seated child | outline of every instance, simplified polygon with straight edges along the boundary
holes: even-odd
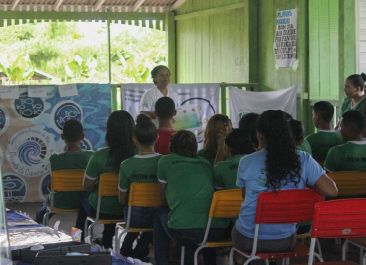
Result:
[[[81,141],[84,137],[83,128],[81,124],[78,120],[69,120],[64,123],[61,137],[65,143],[64,153],[50,155],[51,171],[66,169],[85,169],[89,160],[93,153],[92,151],[81,151],[80,144]],[[48,201],[50,201],[50,197],[53,196],[54,206],[58,208],[71,209],[79,208],[81,203],[82,192],[60,192],[52,193],[51,191]],[[42,223],[43,217],[47,209],[47,201],[37,213],[36,220],[38,223]],[[77,222],[76,227],[80,229],[84,229],[84,223]]]
[[[333,117],[334,111],[334,107],[330,102],[324,101],[320,101],[315,103],[313,107],[313,120],[314,124],[317,129],[317,132],[309,135],[305,138],[309,143],[311,147],[313,156],[319,163],[323,164],[326,156],[330,148],[334,146],[342,144],[343,140],[341,134],[333,129],[331,122]]]
[[[176,110],[174,101],[169,97],[163,97],[158,99],[155,105],[155,114],[158,120],[158,138],[155,145],[155,150],[156,152],[164,155],[169,153],[169,148],[170,140],[175,131],[173,127],[174,119],[175,114],[176,116]]]
[[[133,140],[137,148],[137,154],[134,156],[123,161],[120,168],[119,175],[119,200],[122,205],[126,205],[127,210],[128,193],[130,184],[136,182],[157,182],[157,175],[156,177],[158,162],[161,156],[161,155],[154,152],[154,145],[157,139],[157,130],[154,124],[150,118],[144,114],[140,114],[137,118],[133,136]],[[148,245],[152,240],[152,233],[142,233],[136,247],[132,248],[134,240],[139,236],[139,233],[127,233],[122,245],[120,252],[123,256],[132,257],[142,259],[147,256],[149,252]],[[143,207],[133,207],[131,217],[130,227],[148,228],[152,228],[153,224],[154,214],[155,209]],[[127,221],[127,214],[125,214],[125,218]]]
[[[259,114],[255,113],[247,113],[240,119],[239,124],[239,129],[245,130],[250,132],[251,138],[254,143],[256,148],[258,147],[258,141],[256,135],[256,121],[259,116]]]
[[[304,129],[302,124],[300,121],[293,119],[289,121],[289,123],[295,143],[297,148],[310,154],[311,155],[312,154],[312,150],[310,145],[308,141],[304,139]]]
[[[365,115],[355,110],[351,110],[342,114],[342,119],[340,123],[340,131],[344,140],[346,143],[336,146],[332,147],[329,151],[326,157],[324,166],[327,170],[332,171],[341,171],[362,170],[366,170],[366,141],[362,139],[362,134],[366,127]]]
[[[237,171],[240,159],[246,154],[254,153],[255,149],[254,144],[252,140],[249,132],[244,130],[238,129],[233,129],[227,136],[225,140],[225,145],[228,150],[230,157],[223,161],[217,163],[214,168],[214,183],[216,189],[229,189],[236,188]]]

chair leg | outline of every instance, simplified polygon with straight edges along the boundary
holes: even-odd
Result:
[[[345,261],[346,259],[346,253],[348,249],[348,241],[347,238],[343,244],[342,249],[342,261]]]
[[[365,264],[366,251],[365,254],[363,250],[361,247],[360,250],[360,264],[366,265]]]
[[[234,255],[235,249],[236,248],[232,247],[229,254],[229,265],[234,265]]]
[[[318,255],[315,256],[318,258],[322,263],[323,261],[323,256],[321,246],[319,239],[316,239],[316,243],[317,247]]]
[[[88,235],[88,219],[85,219],[84,226],[84,240]]]
[[[46,212],[43,216],[43,224],[44,226],[48,226],[49,224],[49,216],[51,212],[50,211],[46,211]]]
[[[94,242],[93,241],[93,233],[94,227],[96,223],[94,222],[92,222],[88,227],[87,232],[88,230],[88,234],[90,238],[90,243]]]
[[[362,265],[366,265],[366,251],[363,257],[362,264]]]
[[[205,248],[205,246],[199,246],[196,250],[194,254],[194,265],[198,265],[198,255],[201,249]]]
[[[184,265],[185,253],[185,246],[182,246],[181,249],[181,260],[180,264],[183,265]]]

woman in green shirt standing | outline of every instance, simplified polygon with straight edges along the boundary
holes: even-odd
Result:
[[[361,75],[355,74],[354,74],[350,76],[346,79],[345,86],[344,90],[347,97],[344,101],[341,108],[341,114],[342,114],[350,110],[356,110],[364,114],[366,113],[366,102],[365,91],[366,74],[362,73]]]

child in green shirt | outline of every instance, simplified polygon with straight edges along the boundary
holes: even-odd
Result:
[[[137,154],[134,156],[123,161],[121,164],[119,172],[119,201],[121,204],[126,206],[125,217],[127,221],[127,209],[128,193],[131,183],[138,182],[136,183],[157,182],[157,172],[158,162],[161,156],[153,150],[158,136],[156,127],[150,118],[144,114],[140,114],[137,118],[133,136],[133,140],[137,148]],[[132,233],[128,232],[124,240],[120,252],[123,256],[143,259],[149,254],[148,244],[152,241],[152,233],[142,233],[135,248],[133,250],[133,243],[140,233]],[[141,207],[133,207],[132,210],[130,223],[131,227],[148,228],[152,229],[155,209],[153,208]]]
[[[334,113],[334,109],[333,105],[329,102],[325,101],[319,101],[314,104],[313,109],[313,120],[314,124],[317,129],[317,132],[309,135],[305,138],[309,143],[311,147],[313,157],[321,164],[323,164],[325,159],[328,152],[331,147],[339,145],[343,143],[343,139],[339,132],[334,131],[331,123]]]
[[[366,170],[366,141],[362,139],[362,134],[366,127],[366,120],[365,115],[358,111],[354,110],[350,110],[342,115],[342,119],[340,124],[341,132],[342,136],[346,143],[331,148],[328,153],[326,157],[324,166],[327,170],[332,171],[343,171],[362,170]]]
[[[214,183],[216,189],[229,189],[236,188],[237,171],[240,159],[246,154],[254,153],[255,149],[255,145],[252,139],[249,131],[238,129],[233,129],[227,136],[225,140],[225,146],[230,157],[223,161],[217,162],[214,168]]]

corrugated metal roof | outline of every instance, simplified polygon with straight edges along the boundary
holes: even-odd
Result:
[[[160,13],[176,9],[178,7],[186,1],[184,0],[0,0],[0,11],[76,11],[99,12],[108,10],[114,12],[135,12],[156,13]]]

